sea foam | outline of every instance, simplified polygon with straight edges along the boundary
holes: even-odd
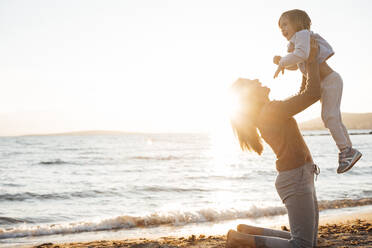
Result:
[[[245,211],[233,208],[221,210],[209,208],[195,211],[176,211],[153,213],[142,216],[129,216],[127,215],[93,221],[89,221],[63,224],[48,224],[35,226],[25,223],[14,228],[0,229],[0,239],[47,235],[60,234],[67,234],[96,231],[103,231],[134,228],[139,227],[145,228],[164,225],[182,226],[193,223],[214,222],[241,219],[255,219],[263,217],[277,216],[286,214],[287,212],[284,206],[268,207],[264,208],[253,206]],[[343,200],[323,201],[319,201],[319,209],[321,210],[359,206],[372,205],[372,198],[364,198],[353,200],[347,199]]]
[[[286,212],[285,207],[275,207],[259,208],[254,206],[247,210],[244,211],[235,209],[221,210],[211,209],[204,209],[197,211],[155,213],[144,216],[135,217],[133,216],[122,216],[94,221],[79,222],[75,223],[43,225],[33,226],[26,224],[21,225],[15,228],[5,229],[0,229],[0,239],[25,237],[30,236],[37,236],[59,234],[67,234],[83,232],[112,230],[121,229],[126,229],[140,227],[150,227],[164,225],[169,225],[180,226],[192,223],[213,222],[238,219],[243,218],[258,218],[266,216],[273,216],[285,214]]]

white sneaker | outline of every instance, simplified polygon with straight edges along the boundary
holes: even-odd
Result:
[[[356,162],[362,157],[362,154],[357,150],[353,148],[349,148],[344,151],[339,153],[339,166],[337,170],[337,172],[338,174],[346,172],[351,169]]]

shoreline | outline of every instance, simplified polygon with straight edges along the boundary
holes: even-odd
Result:
[[[318,235],[319,239],[318,243],[318,247],[372,247],[372,209],[364,212],[357,212],[340,216],[333,215],[327,216],[321,216]],[[45,242],[41,244],[25,246],[22,247],[45,248],[83,248],[108,247],[113,248],[122,247],[145,248],[162,248],[185,247],[208,247],[212,248],[225,247],[226,238],[226,234],[220,235],[213,235],[207,236],[203,234],[193,235],[180,237],[174,236],[169,236],[157,238],[127,238],[111,240],[98,240],[82,242],[58,243]],[[285,224],[282,229],[288,228],[288,224]]]

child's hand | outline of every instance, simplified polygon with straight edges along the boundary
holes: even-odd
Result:
[[[279,65],[280,59],[281,61],[281,56],[274,56],[273,61],[274,64]]]
[[[286,68],[279,66],[278,67],[274,75],[274,80],[277,76],[278,78],[278,76],[281,71],[283,75],[284,73],[284,69]]]

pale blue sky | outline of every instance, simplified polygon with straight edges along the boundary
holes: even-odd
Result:
[[[299,8],[307,11],[313,23],[312,30],[322,35],[333,47],[336,53],[328,62],[344,78],[343,112],[372,112],[372,88],[369,72],[371,67],[372,43],[372,1],[347,1],[261,1],[171,0],[123,1],[61,0],[57,1],[1,0],[0,5],[0,80],[2,88],[0,92],[0,135],[58,132],[92,129],[105,129],[160,132],[175,131],[208,131],[226,121],[225,117],[223,97],[229,85],[238,77],[257,78],[272,88],[271,98],[281,99],[297,92],[301,79],[301,72],[290,72],[273,81],[272,77],[276,68],[272,61],[273,55],[285,55],[287,41],[281,35],[277,22],[281,13],[287,9]],[[299,121],[320,116],[320,108],[318,104],[298,116]]]

